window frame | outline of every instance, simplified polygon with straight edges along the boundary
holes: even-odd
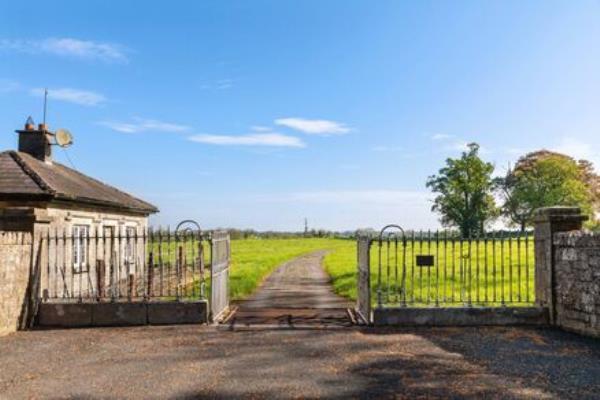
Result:
[[[125,226],[125,238],[124,259],[125,263],[130,265],[135,263],[136,250],[137,244],[137,228],[134,226]]]
[[[90,225],[84,224],[73,224],[71,232],[72,234],[72,263],[74,272],[78,273],[87,272],[88,268],[88,242],[90,229]]]

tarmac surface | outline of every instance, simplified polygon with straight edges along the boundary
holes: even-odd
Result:
[[[0,399],[103,399],[130,398],[134,399],[327,398],[331,399],[372,398],[453,398],[600,399],[600,341],[552,329],[499,327],[491,328],[420,328],[384,329],[348,327],[341,323],[325,324],[318,313],[332,313],[340,318],[345,301],[333,296],[319,265],[322,254],[314,254],[296,260],[276,272],[247,303],[240,305],[240,311],[252,316],[270,309],[280,317],[291,315],[292,323],[273,324],[268,317],[266,323],[244,323],[242,316],[232,329],[222,326],[155,326],[128,328],[103,328],[20,332],[0,339]],[[302,301],[288,299],[286,288],[297,290],[295,296],[306,294],[301,288],[306,287],[312,294]],[[297,325],[295,318],[312,313],[311,324]],[[313,279],[323,283],[313,288]]]

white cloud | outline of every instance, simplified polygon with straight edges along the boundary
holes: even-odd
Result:
[[[597,157],[598,155],[593,149],[591,145],[573,137],[563,137],[557,146],[551,149],[553,151],[568,155],[576,159],[591,159]]]
[[[445,150],[454,151],[459,151],[461,152],[468,151],[468,142],[458,141],[453,143],[452,143],[444,147]]]
[[[314,120],[299,118],[281,118],[276,120],[273,122],[277,125],[283,126],[309,134],[325,135],[336,134],[343,134],[347,133],[351,130],[343,124],[335,121],[314,119]]]
[[[203,90],[223,90],[230,89],[234,87],[234,79],[228,78],[224,79],[220,79],[213,81],[208,81],[204,82],[199,85],[199,88]]]
[[[221,79],[216,82],[216,89],[221,90],[223,90],[228,89],[233,87],[233,80],[231,79]]]
[[[445,140],[450,139],[454,137],[454,135],[439,133],[431,136],[431,139],[434,140],[438,141],[441,140]]]
[[[377,145],[372,147],[371,148],[372,151],[381,152],[401,152],[405,150],[404,147],[400,146],[393,146],[381,145]]]
[[[119,62],[126,63],[128,60],[123,46],[109,43],[75,39],[73,38],[48,38],[40,40],[18,40],[4,39],[0,40],[0,49],[9,50],[32,54],[41,53],[45,53],[63,56],[67,56],[85,59],[92,59],[107,62]]]
[[[470,141],[469,142],[465,141],[461,141],[457,140],[443,147],[444,151],[464,152],[468,152],[470,150],[469,149],[468,145],[474,142]],[[482,155],[490,154],[491,152],[485,147],[478,143],[479,145],[479,154]]]
[[[277,133],[255,133],[253,134],[241,135],[237,136],[225,135],[220,135],[200,134],[189,137],[189,140],[200,143],[229,146],[261,146],[284,147],[294,147],[301,148],[306,146],[305,143],[296,137],[284,135]]]
[[[6,93],[13,92],[18,90],[22,87],[21,86],[18,82],[11,80],[4,79],[0,79],[0,93]]]
[[[251,129],[252,131],[257,132],[271,132],[272,130],[272,128],[265,126],[252,126]]]
[[[56,89],[48,89],[48,98],[77,104],[87,106],[97,106],[107,101],[106,97],[102,94],[90,91],[67,88],[58,88]],[[35,88],[30,90],[30,94],[37,97],[44,97],[44,88]]]
[[[133,118],[134,122],[103,121],[99,122],[100,125],[106,126],[116,131],[124,133],[135,133],[148,131],[169,132],[177,133],[189,131],[191,128],[187,126],[183,125],[160,121],[153,119]]]

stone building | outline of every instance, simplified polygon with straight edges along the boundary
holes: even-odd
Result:
[[[89,282],[94,274],[95,261],[103,258],[107,264],[119,257],[118,264],[138,253],[143,257],[144,244],[138,240],[132,245],[124,240],[116,249],[111,238],[110,246],[105,238],[142,236],[147,230],[149,215],[158,211],[156,207],[140,199],[52,160],[53,136],[42,123],[37,128],[29,119],[23,130],[15,131],[19,134],[18,151],[0,151],[0,231],[29,232],[36,238],[54,236],[56,245],[61,247],[60,253],[47,251],[43,268],[52,271],[52,263],[62,265],[63,274],[72,275],[69,296],[76,295],[84,290],[83,284],[78,284],[79,288],[73,286],[78,282]],[[72,264],[72,269],[63,266]],[[69,238],[60,242],[61,237]],[[58,296],[66,293],[53,293]],[[89,287],[88,293],[95,288]]]

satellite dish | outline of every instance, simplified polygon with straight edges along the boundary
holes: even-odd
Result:
[[[61,128],[56,131],[54,135],[55,135],[56,144],[64,148],[70,146],[73,142],[73,137],[70,132],[66,129]]]

